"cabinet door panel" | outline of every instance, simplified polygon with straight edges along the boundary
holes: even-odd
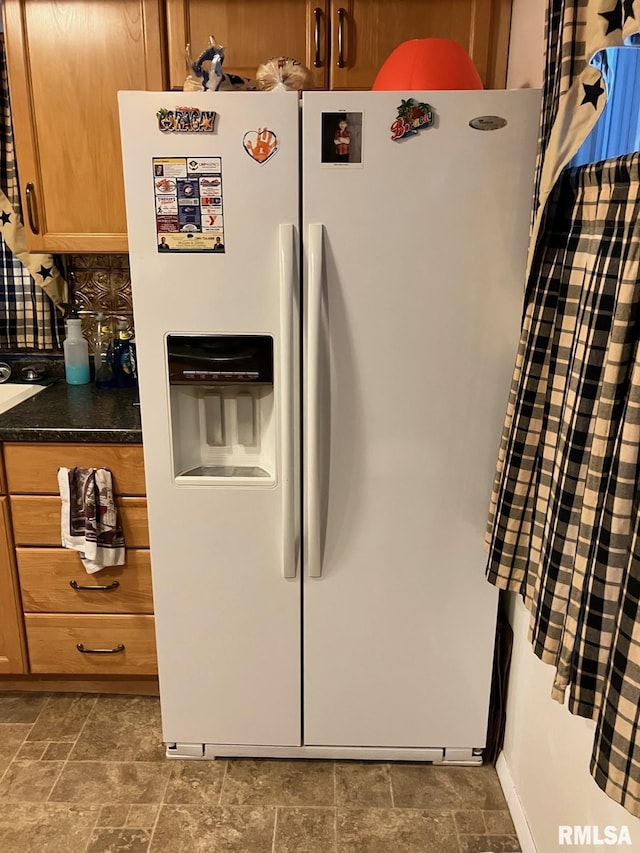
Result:
[[[332,52],[329,73],[330,89],[366,89],[371,87],[381,66],[393,50],[401,43],[411,39],[435,37],[451,39],[460,43],[469,52],[487,88],[503,88],[505,84],[508,32],[504,33],[505,19],[507,30],[510,12],[510,0],[399,0],[392,3],[376,0],[336,0],[331,7],[331,38]],[[341,43],[343,67],[339,67]]]
[[[39,234],[26,227],[29,249],[59,252],[82,251],[127,251],[127,244],[117,99],[118,89],[163,89],[159,0],[94,0],[89,4],[70,0],[4,0],[5,29],[16,148],[25,220],[28,227],[25,188],[31,183]]]
[[[153,614],[150,557],[147,550],[127,549],[123,566],[106,568],[92,575],[87,575],[77,552],[59,548],[17,548],[17,560],[24,611],[31,612],[117,613]],[[72,581],[77,584],[76,589],[70,585]]]
[[[153,616],[123,615],[79,615],[27,614],[25,618],[31,668],[32,673],[53,673],[99,675],[157,674],[157,664]],[[113,649],[112,653],[84,653],[77,648],[79,643],[86,649]]]
[[[59,497],[45,496],[18,495],[11,497],[11,505],[15,545],[61,546],[61,502]],[[149,548],[149,540],[146,498],[116,498],[116,504],[120,517],[126,546],[130,548]]]
[[[5,496],[0,501],[0,674],[17,674],[26,672],[25,665],[22,615],[16,575],[13,545],[11,541],[8,500]]]
[[[196,58],[208,45],[209,36],[214,36],[217,42],[225,47],[224,69],[253,79],[259,65],[272,57],[281,55],[295,58],[305,63],[313,73],[314,84],[319,87],[326,86],[328,3],[298,0],[198,0],[167,0],[167,16],[171,88],[182,89],[187,72],[184,56],[186,44],[190,44],[192,57]],[[316,66],[316,26],[318,41],[318,66]]]
[[[85,443],[16,443],[6,442],[4,448],[8,487],[11,493],[58,494],[57,472],[59,467],[106,467],[112,471],[114,493],[121,495],[145,496],[145,478],[142,445],[112,445]]]

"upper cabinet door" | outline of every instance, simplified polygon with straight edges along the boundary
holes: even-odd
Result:
[[[486,88],[505,88],[506,68],[511,8],[511,0],[393,0],[332,0],[330,33],[331,49],[329,84],[330,89],[370,89],[384,61],[399,44],[410,39],[435,37],[451,39],[460,43],[472,57]]]
[[[253,79],[260,64],[275,56],[286,56],[300,60],[311,70],[315,87],[324,88],[327,84],[328,40],[328,2],[307,0],[213,0],[166,0],[170,81],[171,89],[182,89],[188,71],[185,59],[185,48],[189,43],[192,59],[196,58],[207,48],[210,35],[225,48],[224,70]]]
[[[27,244],[32,251],[69,252],[127,252],[126,222],[117,97],[118,89],[164,89],[160,0],[4,0],[5,31],[13,121]]]

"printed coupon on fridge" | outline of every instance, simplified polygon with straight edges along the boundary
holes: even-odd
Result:
[[[172,158],[153,158],[154,196],[158,251],[177,252],[225,252],[221,157],[176,157]]]

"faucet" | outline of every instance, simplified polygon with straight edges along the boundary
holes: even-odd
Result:
[[[21,369],[21,373],[24,380],[30,382],[34,382],[42,378],[45,374],[45,370],[37,366],[26,366]]]

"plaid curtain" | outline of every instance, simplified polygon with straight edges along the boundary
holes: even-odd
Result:
[[[550,0],[547,19],[547,61],[534,218],[522,330],[493,491],[488,532],[489,557],[486,577],[497,587],[520,593],[531,614],[529,636],[536,656],[556,669],[552,697],[568,704],[570,712],[597,721],[590,769],[600,788],[632,813],[640,817],[640,488],[640,152],[572,169],[565,168],[601,114],[607,93],[598,69],[591,64],[599,49],[623,43],[640,29],[640,2],[608,0]]]
[[[61,314],[55,311],[54,302],[68,301],[66,285],[50,255],[30,254],[26,251],[21,215],[18,182],[16,170],[5,53],[3,38],[0,34],[0,307],[0,347],[4,349],[49,349],[61,347],[62,331]]]

